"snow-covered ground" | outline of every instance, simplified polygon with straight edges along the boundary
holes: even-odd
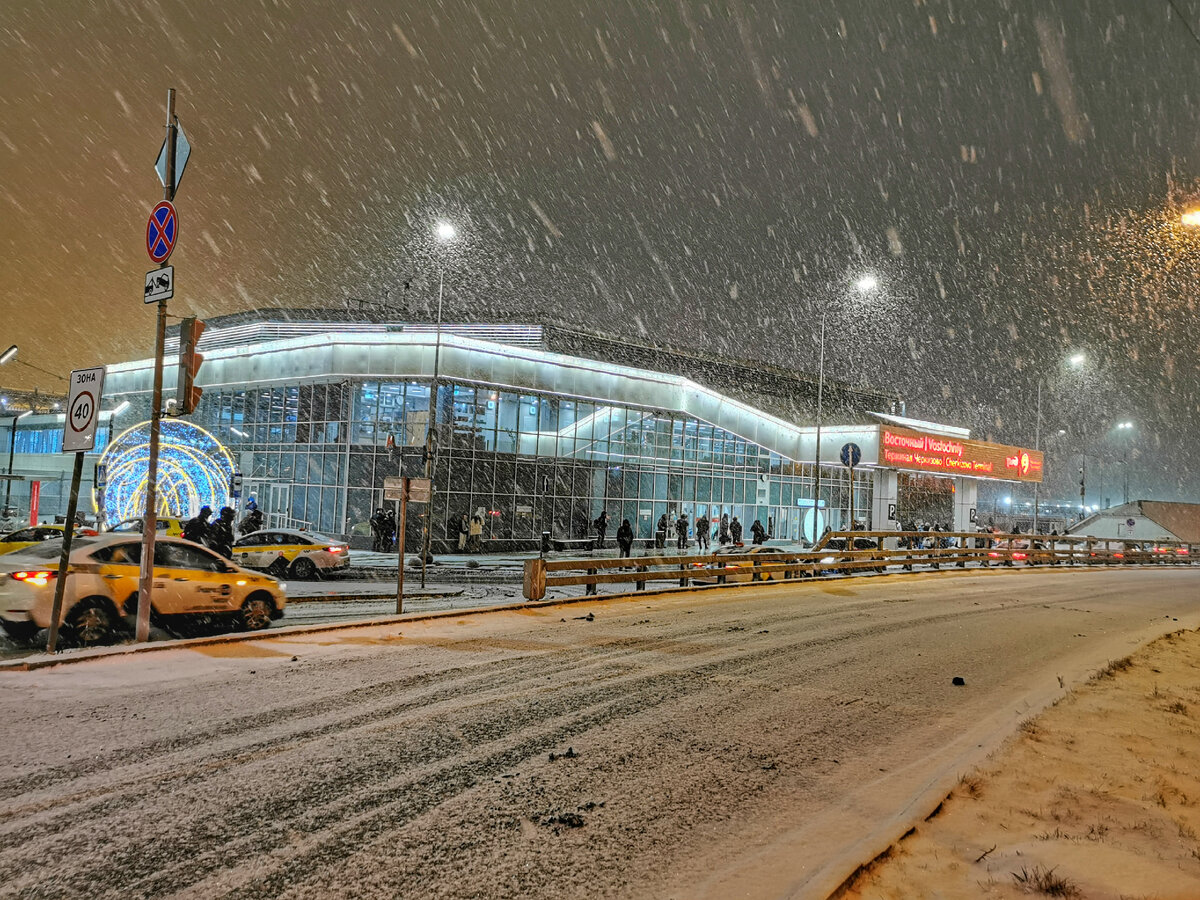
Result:
[[[248,642],[166,650],[24,673],[0,672],[0,896],[75,897],[701,897],[810,895],[872,854],[975,759],[1031,712],[1105,660],[1128,653],[1140,638],[1200,622],[1195,571],[971,572],[829,581],[611,599],[303,635],[267,634]]]

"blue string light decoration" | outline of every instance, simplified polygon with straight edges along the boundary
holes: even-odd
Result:
[[[157,489],[158,515],[186,518],[196,514],[205,504],[216,511],[230,502],[230,483],[234,468],[230,452],[212,434],[191,422],[165,418],[161,423]],[[149,461],[149,421],[130,427],[109,443],[99,461],[106,467],[107,476],[102,498],[106,522],[114,523],[143,516]],[[99,505],[94,495],[93,506],[99,513]]]

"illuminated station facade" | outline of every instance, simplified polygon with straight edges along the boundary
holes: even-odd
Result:
[[[203,501],[215,507],[230,500],[220,475],[242,475],[242,502],[253,495],[270,524],[345,536],[369,534],[368,520],[382,506],[384,477],[422,472],[428,429],[434,423],[433,504],[410,509],[410,540],[419,534],[422,513],[428,516],[435,550],[456,547],[461,516],[481,516],[485,550],[534,549],[544,531],[559,539],[585,536],[602,509],[608,511],[610,537],[626,518],[640,541],[652,539],[660,518],[738,516],[746,530],[758,519],[776,541],[798,541],[857,522],[878,531],[926,521],[956,530],[975,530],[977,487],[982,480],[1041,481],[1042,457],[1034,451],[976,441],[964,429],[906,418],[903,398],[849,387],[826,379],[820,443],[820,497],[815,499],[817,379],[781,369],[546,325],[364,321],[364,315],[310,310],[263,310],[210,319],[199,347],[205,358],[197,380],[205,392],[188,426],[171,429],[167,442],[179,480],[163,510],[186,517]],[[98,499],[110,521],[138,514],[138,486],[144,483],[144,423],[149,416],[152,360],[109,365],[103,407],[121,412],[107,421],[113,441],[104,460],[107,484]],[[853,478],[839,457],[848,442],[862,450]],[[167,359],[174,360],[178,337],[167,337]],[[167,366],[165,385],[175,385],[175,366]]]

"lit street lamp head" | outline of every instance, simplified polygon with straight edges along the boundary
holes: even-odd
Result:
[[[863,275],[856,283],[856,287],[859,292],[866,293],[875,290],[878,286],[878,281],[876,277],[872,275]]]
[[[448,222],[439,222],[435,228],[435,234],[438,240],[444,242],[448,242],[453,240],[457,237],[457,232],[454,226]]]
[[[1180,221],[1182,225],[1190,227],[1200,226],[1200,209],[1190,210],[1182,215]]]
[[[1069,358],[1070,365],[1079,366],[1084,364],[1086,360],[1085,354],[1081,353],[1076,353]]]
[[[0,354],[0,364],[6,363],[16,356],[18,349],[18,345],[14,344]]]

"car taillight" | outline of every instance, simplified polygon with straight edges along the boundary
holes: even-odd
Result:
[[[1180,555],[1188,555],[1188,548],[1177,548],[1176,553]]]
[[[44,587],[50,580],[55,578],[58,573],[50,571],[20,571],[11,574],[13,580],[24,582],[37,587]]]
[[[1119,559],[1124,558],[1124,553],[1119,552],[1115,552],[1113,557]]]
[[[1022,560],[1027,558],[1027,554],[1020,552],[1013,552],[1013,560]]]
[[[342,553],[346,551],[346,547],[342,546],[335,545],[331,545],[326,548],[329,552],[336,554]]]

